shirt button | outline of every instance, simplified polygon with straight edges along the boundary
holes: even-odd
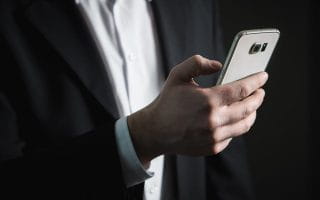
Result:
[[[154,187],[150,187],[149,189],[149,193],[152,194],[155,192],[155,188]]]
[[[136,59],[136,55],[134,53],[130,53],[129,55],[128,53],[128,58],[129,62],[134,62]]]
[[[154,194],[158,189],[157,185],[155,183],[154,185],[150,186],[148,190],[149,194]]]

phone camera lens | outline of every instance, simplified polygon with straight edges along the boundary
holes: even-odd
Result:
[[[261,48],[262,45],[258,43],[254,43],[250,49],[249,53],[251,54],[255,54],[259,52]]]
[[[268,43],[264,43],[261,49],[261,52],[264,52],[266,50]]]

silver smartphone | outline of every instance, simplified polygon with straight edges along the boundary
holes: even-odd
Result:
[[[280,31],[276,29],[257,29],[253,30],[247,30],[239,32],[235,37],[229,52],[226,60],[224,64],[220,75],[217,82],[217,85],[220,85],[232,82],[243,78],[250,75],[258,72],[265,71],[269,61],[271,57],[279,39],[280,35]]]

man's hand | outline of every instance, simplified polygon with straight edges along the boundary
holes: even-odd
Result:
[[[217,154],[227,147],[232,138],[239,136],[249,131],[255,120],[256,116],[256,111],[262,103],[264,98],[264,90],[260,88],[266,83],[268,76],[265,72],[258,73],[238,81],[223,85],[210,88],[201,88],[193,79],[194,77],[214,73],[220,70],[221,66],[219,62],[196,55],[179,64],[172,69],[160,94],[150,105],[128,117],[128,124],[131,136],[137,153],[142,163],[146,165],[154,158],[159,155],[168,153],[172,154],[195,155],[206,155]]]

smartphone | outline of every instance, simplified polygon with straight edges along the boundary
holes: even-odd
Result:
[[[280,35],[280,31],[277,29],[255,29],[253,30],[247,30],[239,32],[235,37],[219,77],[216,85],[220,85],[232,82],[241,79],[250,75],[258,72],[265,71],[269,61],[278,42]]]

